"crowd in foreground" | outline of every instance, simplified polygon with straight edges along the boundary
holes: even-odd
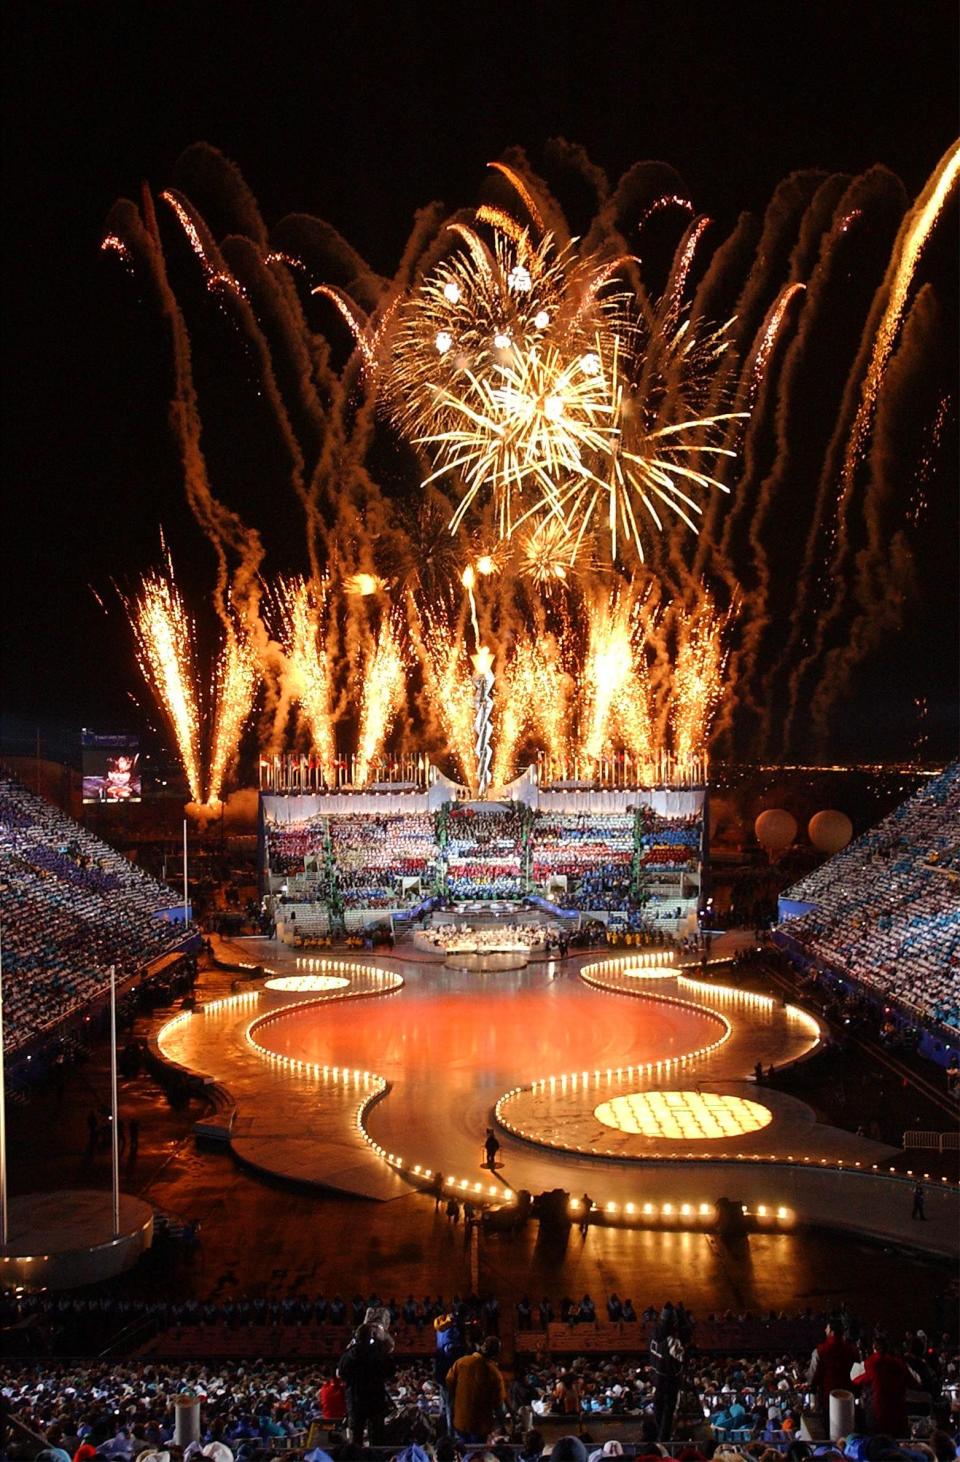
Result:
[[[54,1462],[94,1462],[96,1458],[172,1462],[200,1453],[216,1462],[231,1462],[241,1455],[357,1459],[367,1446],[407,1453],[403,1462],[453,1462],[457,1456],[526,1462],[552,1451],[545,1436],[566,1432],[552,1447],[554,1462],[595,1462],[625,1453],[691,1462],[747,1455],[759,1462],[801,1462],[810,1451],[801,1438],[823,1435],[831,1390],[851,1387],[859,1398],[856,1431],[832,1441],[836,1454],[868,1462],[953,1462],[960,1419],[958,1353],[946,1336],[939,1343],[917,1330],[896,1343],[879,1334],[860,1342],[850,1315],[832,1316],[815,1350],[749,1358],[698,1353],[694,1316],[669,1302],[658,1312],[647,1353],[640,1358],[596,1357],[558,1360],[541,1354],[518,1364],[511,1380],[501,1367],[500,1344],[481,1308],[464,1303],[433,1318],[434,1360],[403,1363],[387,1306],[368,1307],[337,1363],[170,1364],[146,1362],[31,1363],[7,1366],[0,1389],[3,1456]],[[185,1447],[181,1402],[185,1395],[199,1402],[197,1438]],[[606,1443],[594,1446],[594,1433],[601,1424]],[[609,1439],[620,1422],[625,1442]]]

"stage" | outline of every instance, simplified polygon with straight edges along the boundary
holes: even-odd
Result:
[[[399,955],[334,961],[333,977],[351,982],[316,994],[263,988],[263,983],[167,1024],[157,1037],[164,1058],[216,1079],[236,1103],[229,1140],[238,1161],[274,1179],[385,1201],[444,1177],[444,1190],[483,1204],[504,1204],[520,1189],[589,1191],[607,1222],[709,1228],[717,1198],[731,1196],[749,1207],[752,1226],[776,1229],[812,1219],[889,1238],[910,1235],[906,1195],[891,1205],[877,1187],[891,1149],[817,1122],[809,1106],[752,1080],[755,1063],[778,1066],[807,1057],[820,1037],[813,1018],[775,1001],[622,959],[534,960],[524,971],[462,972],[420,959],[408,944]],[[263,963],[271,977],[297,973],[294,957],[274,941],[243,940],[244,960]],[[483,1138],[492,1124],[502,1145],[495,1173],[483,1167]],[[945,1241],[945,1224],[919,1237],[933,1249]],[[955,1205],[956,1194],[934,1191],[931,1204]],[[900,1188],[901,1180],[884,1177],[882,1188]]]
[[[104,1191],[63,1190],[12,1197],[9,1208],[9,1242],[0,1253],[0,1279],[5,1287],[66,1289],[107,1280],[133,1266],[153,1240],[154,1208],[132,1195],[120,1193],[119,1231],[114,1235],[112,1195]]]

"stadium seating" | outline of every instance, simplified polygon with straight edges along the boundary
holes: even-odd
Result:
[[[175,1424],[174,1397],[186,1393],[200,1398],[201,1443],[264,1456],[297,1454],[342,1434],[343,1408],[324,1388],[368,1303],[379,1308],[381,1300],[295,1297],[208,1301],[95,1302],[19,1292],[0,1301],[2,1333],[32,1337],[38,1326],[71,1361],[25,1359],[5,1365],[6,1416],[13,1422],[7,1456],[34,1458],[36,1437],[73,1455],[84,1441],[105,1456],[137,1456],[142,1449],[170,1446]],[[648,1457],[672,1454],[647,1445],[656,1380],[646,1360],[659,1312],[652,1304],[639,1316],[614,1293],[602,1301],[520,1302],[515,1317],[516,1354],[525,1356],[521,1381],[510,1390],[507,1422],[498,1430],[497,1457],[539,1458],[547,1437],[603,1425],[603,1438],[618,1436]],[[812,1347],[823,1337],[824,1315],[798,1314],[683,1316],[684,1333],[696,1346],[671,1436],[699,1440],[698,1460],[710,1455],[717,1443],[753,1442],[748,1457],[784,1455],[815,1405],[808,1377]],[[411,1443],[431,1444],[442,1434],[442,1399],[434,1380],[434,1318],[447,1310],[441,1299],[418,1301],[411,1294],[403,1304],[389,1303],[396,1364],[387,1383],[390,1399],[384,1460]],[[887,1440],[884,1455],[937,1459],[956,1456],[948,1433],[935,1432],[930,1410],[946,1412],[957,1381],[957,1349],[947,1339],[932,1345],[908,1330],[902,1348],[916,1384],[906,1414],[920,1417],[920,1434],[936,1442],[933,1451],[896,1452]],[[505,1327],[498,1303],[490,1297],[456,1304],[460,1333],[468,1344]],[[141,1336],[141,1359],[82,1361],[76,1355],[95,1354],[115,1330],[133,1324]],[[524,1434],[531,1424],[544,1432]]]
[[[780,926],[782,931],[809,959],[851,976],[886,997],[896,998],[922,1018],[960,1029],[960,762],[954,763],[870,831],[787,890],[784,898],[814,905],[811,911]]]
[[[561,901],[566,908],[594,911],[619,911],[629,908],[635,834],[633,810],[614,813],[545,813],[536,815],[533,825],[533,881],[546,885],[554,878],[563,877],[569,882]],[[702,822],[699,816],[677,819],[649,816],[640,835],[639,866],[645,875],[661,872],[673,873],[696,869],[700,854]],[[672,909],[677,902],[668,888],[666,902]]]
[[[3,912],[4,1018],[6,1045],[12,1052],[82,1008],[107,988],[111,964],[122,980],[183,939],[183,929],[156,916],[178,902],[175,892],[148,876],[113,849],[11,778],[0,777],[0,906]]]

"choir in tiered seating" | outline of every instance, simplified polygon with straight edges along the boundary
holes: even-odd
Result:
[[[0,904],[3,914],[4,1031],[7,1050],[14,1051],[91,1001],[108,987],[110,966],[115,964],[119,979],[136,973],[143,965],[183,939],[183,930],[156,916],[177,903],[177,894],[147,875],[85,829],[10,778],[0,777]]]
[[[632,866],[635,854],[634,810],[613,812],[525,813],[518,807],[486,810],[454,805],[442,819],[443,839],[431,813],[318,814],[305,820],[267,826],[267,845],[270,875],[286,880],[288,901],[310,904],[324,901],[324,861],[331,857],[345,910],[397,908],[435,889],[440,860],[447,864],[443,892],[455,901],[516,899],[526,891],[525,863],[535,887],[565,886],[559,899],[567,908],[585,911],[618,911],[630,908]],[[665,874],[664,887],[648,889],[652,901],[670,905],[671,917],[680,891],[676,875],[698,868],[702,830],[701,815],[668,819],[648,813],[640,835],[639,863],[644,875]]]
[[[522,830],[519,810],[489,812],[455,807],[451,812],[446,852],[448,867],[447,891],[454,899],[507,899],[521,895],[523,891],[521,843]]]
[[[427,878],[436,856],[432,815],[428,813],[384,814],[337,815],[329,819],[333,852],[338,872],[338,883],[343,903],[348,907],[385,908],[394,906],[403,901],[403,880]]]

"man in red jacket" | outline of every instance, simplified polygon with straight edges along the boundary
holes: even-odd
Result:
[[[860,1359],[858,1348],[843,1336],[839,1319],[831,1315],[826,1324],[824,1341],[814,1349],[808,1374],[808,1381],[818,1394],[820,1407],[825,1424],[829,1419],[829,1396],[834,1389],[849,1389],[852,1366]]]
[[[873,1351],[866,1360],[864,1372],[854,1383],[859,1387],[870,1387],[869,1400],[870,1430],[897,1439],[907,1436],[908,1423],[905,1395],[910,1386],[920,1383],[899,1355],[889,1352],[885,1337],[879,1335],[875,1337]]]

